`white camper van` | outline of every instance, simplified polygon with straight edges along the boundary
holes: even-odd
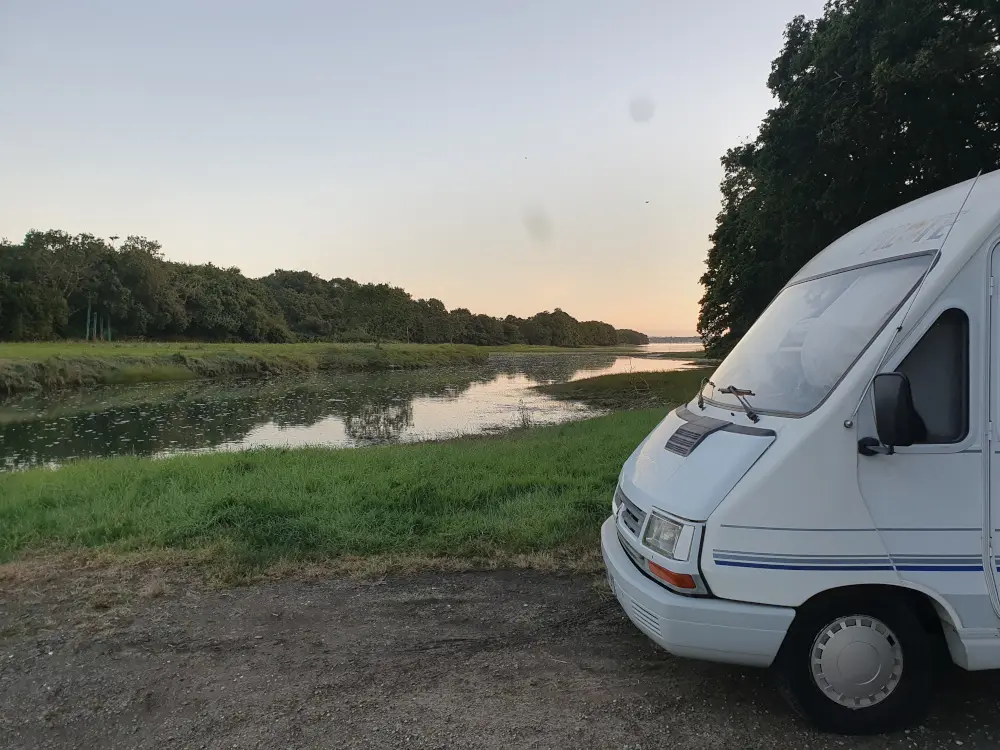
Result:
[[[926,197],[869,221],[827,247],[794,276],[691,402],[669,413],[623,464],[609,519],[602,526],[602,549],[610,584],[632,623],[669,652],[681,656],[776,669],[786,696],[799,712],[822,729],[844,733],[875,733],[914,721],[930,704],[936,653],[971,671],[1000,667],[1000,604],[997,569],[1000,540],[1000,288],[1000,170]]]

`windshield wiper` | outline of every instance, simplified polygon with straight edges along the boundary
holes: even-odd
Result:
[[[717,386],[708,378],[706,377],[702,379],[699,389],[697,403],[698,407],[702,410],[706,409],[705,408],[705,401],[703,393],[705,385],[711,385],[713,389]]]
[[[720,389],[719,393],[733,395],[739,402],[744,409],[747,416],[752,422],[757,423],[760,418],[748,401],[746,400],[746,396],[755,396],[754,392],[748,389],[740,389],[733,385],[730,385]]]

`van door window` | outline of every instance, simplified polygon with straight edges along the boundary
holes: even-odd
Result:
[[[965,313],[957,309],[950,309],[941,314],[897,368],[898,372],[904,373],[910,381],[915,409],[925,423],[927,434],[925,439],[919,442],[926,444],[957,443],[968,435],[969,411],[969,322]]]

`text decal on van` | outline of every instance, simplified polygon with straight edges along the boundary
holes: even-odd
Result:
[[[957,213],[950,213],[915,222],[911,222],[888,229],[876,236],[872,242],[857,254],[861,256],[877,254],[901,244],[921,246],[925,244],[932,245],[934,250],[942,242],[952,224],[956,222],[958,218]],[[908,248],[906,252],[912,252],[913,248]]]

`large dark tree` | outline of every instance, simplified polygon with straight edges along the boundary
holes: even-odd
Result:
[[[756,140],[729,150],[724,157],[723,205],[709,252],[698,329],[711,355],[719,356],[733,347],[789,278],[807,261],[827,245],[857,225],[910,200],[1000,166],[1000,1],[990,0],[831,0],[818,21],[798,16],[787,25],[782,53],[774,60],[767,84],[778,103],[765,117]]]

